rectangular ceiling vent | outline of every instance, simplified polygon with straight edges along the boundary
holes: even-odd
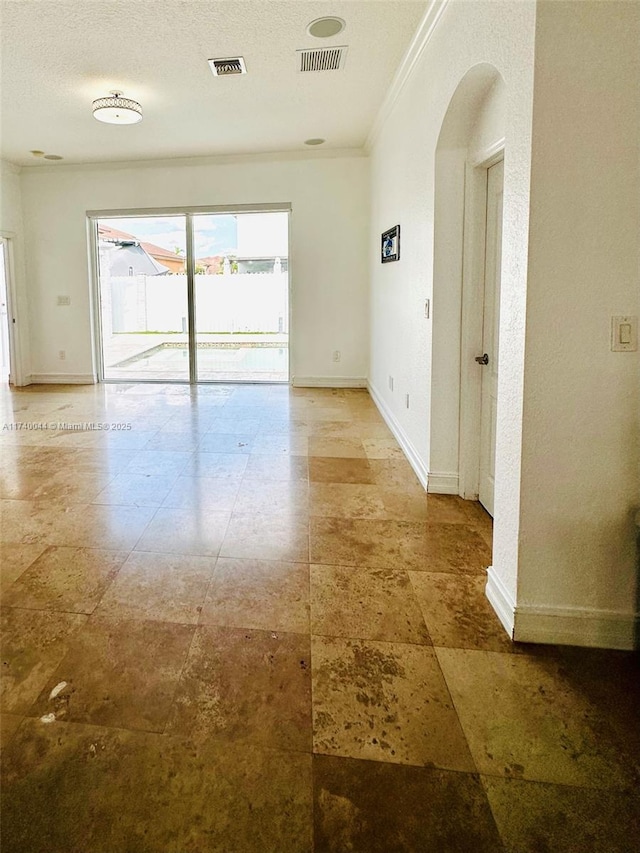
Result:
[[[246,74],[246,68],[244,60],[241,56],[231,58],[209,59],[208,62],[214,76],[230,76]]]
[[[297,51],[299,58],[298,70],[301,72],[319,72],[341,70],[343,69],[348,48],[345,46],[329,47],[317,49],[303,49]]]

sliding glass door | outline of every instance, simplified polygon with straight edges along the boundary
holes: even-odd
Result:
[[[97,224],[97,240],[103,363],[103,378],[107,380],[136,380],[189,381],[188,298],[186,268],[186,222],[184,216],[150,216],[145,217],[98,219]]]
[[[98,280],[102,375],[105,381],[177,381],[272,382],[289,380],[289,278],[288,215],[287,211],[233,212],[169,212],[146,215],[93,216]]]

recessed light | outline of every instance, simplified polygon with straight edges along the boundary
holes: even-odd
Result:
[[[44,159],[48,160],[57,161],[61,160],[64,158],[60,155],[52,154],[44,154]]]
[[[322,138],[313,138],[305,140],[304,144],[310,146],[317,146],[323,144],[326,140]]]
[[[39,158],[44,156],[44,151],[38,150],[31,150],[30,153],[35,157]]]
[[[326,38],[334,36],[340,33],[345,27],[345,21],[340,18],[332,16],[329,16],[316,19],[309,24],[306,31],[312,36],[319,38]]]

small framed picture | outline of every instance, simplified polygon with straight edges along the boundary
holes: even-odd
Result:
[[[384,263],[398,261],[400,257],[400,226],[399,224],[381,234],[381,262]]]

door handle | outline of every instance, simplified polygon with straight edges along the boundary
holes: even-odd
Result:
[[[487,353],[485,353],[481,356],[479,356],[475,357],[475,361],[479,364],[483,365],[487,365],[489,362],[489,357]]]

